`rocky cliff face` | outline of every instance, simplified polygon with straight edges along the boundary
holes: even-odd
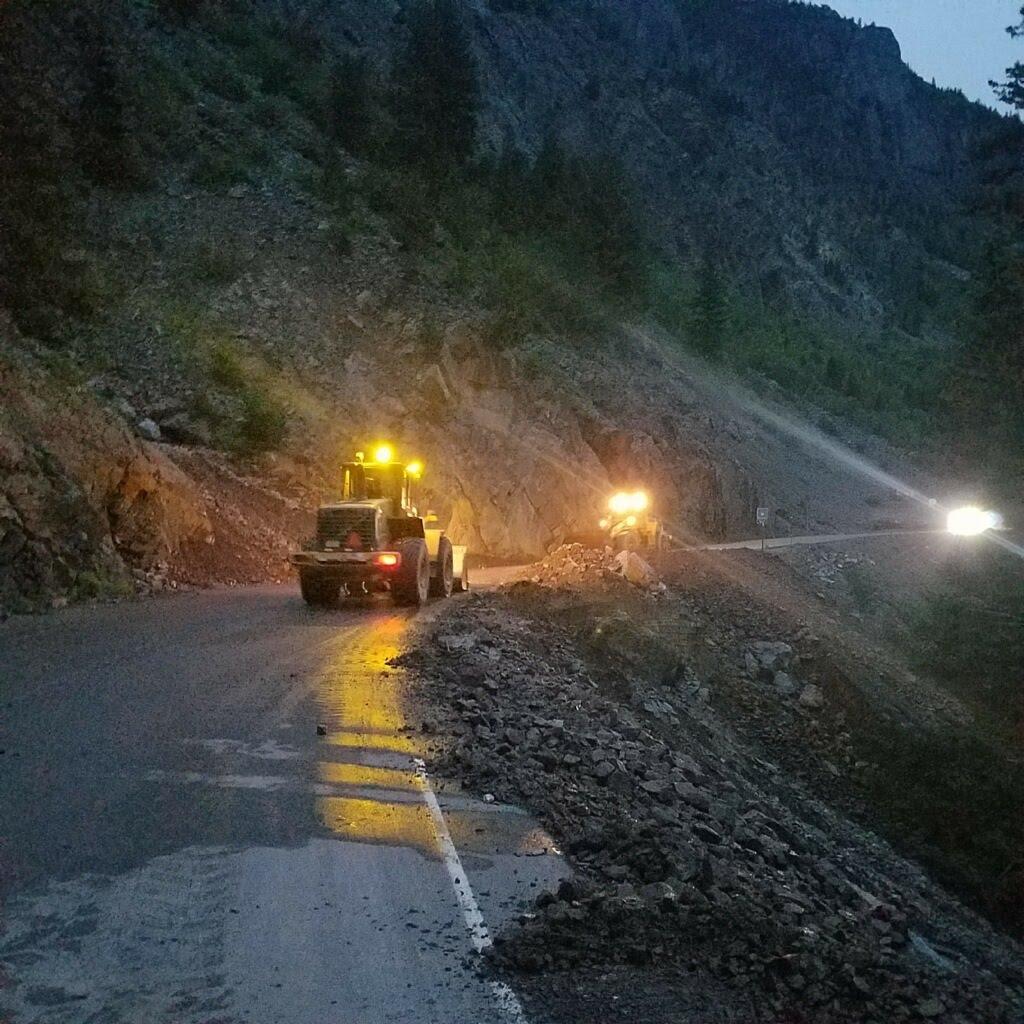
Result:
[[[290,540],[309,524],[296,505],[256,480],[226,480],[228,471],[212,452],[207,454],[217,471],[211,473],[198,456],[141,439],[118,407],[51,354],[26,346],[5,318],[0,321],[0,616],[85,598],[118,596],[188,582],[255,580],[281,573]]]
[[[101,408],[79,384],[56,376],[16,347],[12,327],[1,323],[3,352],[0,371],[0,604],[36,603],[53,595],[92,596],[131,588],[127,563],[151,569],[177,555],[186,541],[208,537],[213,530],[196,487],[161,451],[143,446],[122,423]]]

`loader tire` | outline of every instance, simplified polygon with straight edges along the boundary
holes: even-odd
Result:
[[[446,598],[451,596],[454,585],[454,557],[451,543],[446,537],[442,537],[439,542],[438,553],[437,574],[431,578],[429,592],[431,597]]]
[[[421,538],[403,538],[398,545],[398,550],[401,556],[401,563],[392,583],[392,597],[395,604],[401,606],[420,606],[426,603],[430,589],[430,561],[426,542]]]

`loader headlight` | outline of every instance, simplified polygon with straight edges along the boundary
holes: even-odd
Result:
[[[609,524],[609,520],[606,518],[602,518],[598,524],[599,528],[603,530],[608,528]]]
[[[627,526],[632,527],[636,526],[637,522],[637,517],[634,515],[629,515],[625,521]]]
[[[624,514],[630,510],[632,506],[632,496],[624,492],[619,492],[612,496],[609,502],[609,507],[612,512],[618,515]]]
[[[609,502],[609,508],[615,515],[623,515],[630,512],[641,512],[647,509],[649,504],[648,494],[642,491],[634,492],[619,492],[612,496]]]
[[[406,466],[406,472],[410,477],[419,478],[422,474],[424,470],[423,462],[417,460],[412,462]]]
[[[392,462],[394,458],[394,447],[388,444],[380,444],[374,451],[374,461],[379,464],[388,464]]]

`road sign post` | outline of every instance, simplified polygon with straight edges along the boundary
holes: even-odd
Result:
[[[757,507],[756,512],[756,521],[761,533],[761,549],[763,553],[766,548],[766,529],[769,517],[769,508],[765,507]]]

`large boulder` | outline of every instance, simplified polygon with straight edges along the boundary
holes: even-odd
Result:
[[[656,585],[659,581],[656,572],[640,555],[633,551],[622,551],[615,558],[617,569],[629,583],[642,588],[649,588]]]

